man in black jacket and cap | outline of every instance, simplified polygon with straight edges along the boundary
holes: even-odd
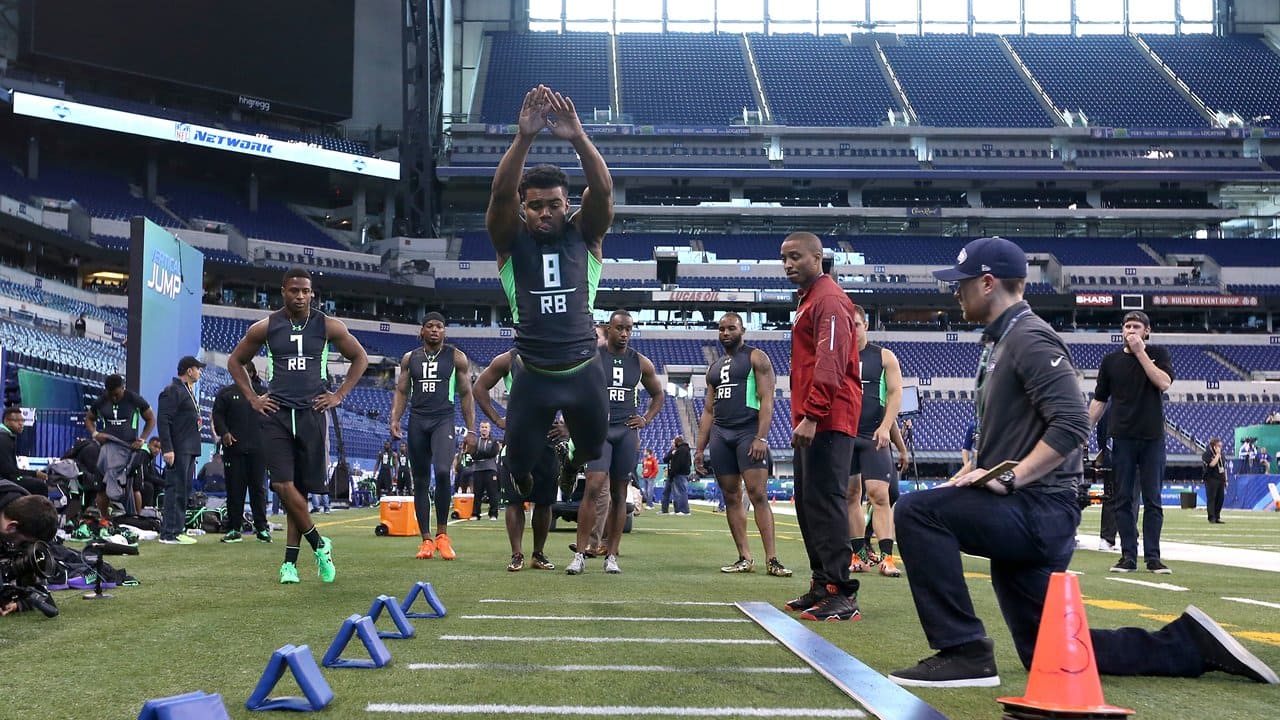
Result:
[[[199,409],[194,389],[206,364],[191,356],[185,356],[178,362],[177,375],[169,386],[162,390],[158,400],[157,422],[163,458],[166,464],[164,479],[165,490],[161,531],[159,541],[164,544],[195,544],[195,539],[183,533],[187,502],[190,493],[194,462],[201,452]]]

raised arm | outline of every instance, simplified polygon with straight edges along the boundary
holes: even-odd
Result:
[[[475,427],[475,402],[473,397],[469,358],[460,349],[455,349],[454,363],[457,376],[457,388],[460,398],[464,422],[469,432]]]
[[[768,435],[772,420],[776,379],[773,367],[767,354],[758,349],[752,351],[751,361],[756,380],[756,389],[759,406],[757,431],[748,451],[748,455],[754,460],[759,461],[764,460],[768,454]]]
[[[402,357],[399,367],[400,371],[397,380],[393,396],[390,421],[390,433],[393,438],[398,440],[402,438],[401,421],[407,405],[410,379],[411,374],[409,364],[411,352],[406,352]]]
[[[338,406],[356,386],[368,367],[368,357],[364,348],[350,332],[345,323],[335,318],[326,317],[326,330],[327,338],[350,363],[350,368],[342,384],[336,392],[324,392],[313,401],[313,408],[317,411],[325,411]]]
[[[600,258],[602,241],[613,220],[612,179],[605,161],[584,130],[574,104],[569,97],[548,91],[549,116],[546,123],[555,136],[570,142],[580,159],[587,186],[583,193],[581,207],[575,219],[588,247]]]
[[[540,85],[526,93],[519,115],[517,134],[498,165],[492,184],[490,200],[486,215],[486,226],[497,257],[499,270],[505,265],[520,224],[519,212],[520,208],[519,185],[527,157],[535,137],[547,125],[548,103],[548,90]]]

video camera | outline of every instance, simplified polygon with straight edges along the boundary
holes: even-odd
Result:
[[[49,618],[57,616],[59,611],[45,584],[46,579],[56,571],[56,562],[47,544],[41,541],[19,545],[0,541],[0,607],[16,602],[22,611],[36,609]]]

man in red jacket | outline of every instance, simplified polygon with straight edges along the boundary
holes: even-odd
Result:
[[[795,476],[795,506],[812,573],[811,590],[786,604],[788,610],[799,611],[806,620],[856,620],[861,617],[857,602],[858,580],[849,578],[847,537],[848,512],[845,498],[847,479],[861,408],[862,395],[854,321],[854,306],[834,279],[822,272],[822,242],[812,233],[789,234],[780,248],[787,279],[799,286],[800,304],[793,323],[790,372]]]

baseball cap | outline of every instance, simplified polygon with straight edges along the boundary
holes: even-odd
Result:
[[[192,367],[205,368],[207,363],[202,362],[193,356],[188,355],[181,358],[177,367],[177,374],[181,375]]]
[[[937,279],[947,282],[955,282],[990,274],[997,278],[1027,278],[1027,260],[1025,252],[1016,244],[1003,238],[988,237],[976,239],[970,242],[959,252],[955,267],[932,271]]]

